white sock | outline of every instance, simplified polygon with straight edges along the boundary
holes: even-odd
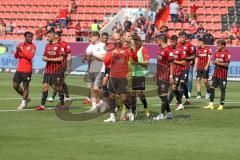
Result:
[[[26,105],[26,100],[22,100],[21,105],[24,106]]]

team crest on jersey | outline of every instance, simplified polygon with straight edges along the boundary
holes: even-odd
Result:
[[[54,47],[55,52],[57,49],[57,47]]]
[[[224,56],[224,54],[221,54],[222,59]]]
[[[173,52],[170,52],[169,55],[172,56],[173,56]]]
[[[120,51],[121,54],[125,53],[123,52],[125,51]]]
[[[180,53],[178,52],[180,51],[176,51],[176,54]]]
[[[28,52],[29,51],[31,47],[27,47]]]
[[[204,50],[204,53],[207,53],[207,50]]]
[[[185,51],[187,48],[186,46],[183,47]]]

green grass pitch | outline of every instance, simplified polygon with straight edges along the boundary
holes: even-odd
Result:
[[[226,160],[224,159],[238,160],[240,156],[240,97],[239,93],[240,89],[239,82],[228,82],[225,110],[221,111],[213,110],[203,110],[202,106],[207,104],[208,101],[204,99],[198,100],[192,98],[192,106],[182,111],[172,111],[177,118],[171,121],[155,122],[149,120],[138,120],[134,122],[123,122],[119,121],[114,124],[107,124],[102,121],[110,115],[104,114],[89,120],[73,119],[70,121],[62,120],[54,110],[38,111],[28,110],[20,112],[14,111],[21,101],[18,96],[12,88],[12,80],[13,74],[9,73],[0,73],[0,160],[157,160]],[[87,95],[87,91],[83,89],[86,85],[82,77],[76,76],[71,76],[67,78],[67,82],[70,86],[73,99],[71,114],[67,116],[71,120],[71,115],[81,117],[81,113],[87,110],[87,106],[81,103],[82,98]],[[33,75],[31,84],[30,95],[33,98],[28,107],[32,108],[40,104],[41,92],[41,75]],[[155,113],[159,112],[160,108],[160,99],[151,96],[148,100],[150,110]],[[219,90],[217,90],[216,99],[216,105],[219,101]],[[139,102],[138,108],[140,115],[143,107]],[[51,104],[49,102],[47,106],[54,107],[55,103]],[[146,87],[152,89],[155,87],[150,85]],[[173,101],[172,109],[176,108]]]

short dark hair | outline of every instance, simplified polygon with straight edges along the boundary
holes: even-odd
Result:
[[[181,31],[180,33],[179,31],[179,36],[183,36],[187,37],[187,33],[185,31]]]
[[[167,36],[164,34],[159,34],[157,37],[157,38],[162,40],[163,42],[167,43]]]
[[[170,40],[177,41],[178,40],[178,36],[176,35],[172,35],[170,38]]]
[[[223,39],[219,39],[217,42],[217,44],[220,44],[226,46],[226,41]]]
[[[25,37],[29,34],[29,35],[33,36],[33,33],[28,31],[27,30],[24,34],[24,38]]]
[[[98,20],[96,19],[94,19],[94,23],[98,23]]]
[[[55,33],[55,30],[52,28],[46,32],[46,35],[50,33]]]
[[[95,31],[91,33],[91,36],[95,36],[100,37],[100,33],[96,31]]]
[[[56,31],[55,34],[56,35],[60,37],[61,37],[62,33],[62,31]]]
[[[103,32],[101,36],[105,36],[109,37],[109,34],[107,32]]]

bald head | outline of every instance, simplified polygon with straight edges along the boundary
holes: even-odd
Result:
[[[120,34],[115,32],[114,34],[113,32],[112,39],[114,42],[121,40],[119,39],[121,39],[121,35]]]

